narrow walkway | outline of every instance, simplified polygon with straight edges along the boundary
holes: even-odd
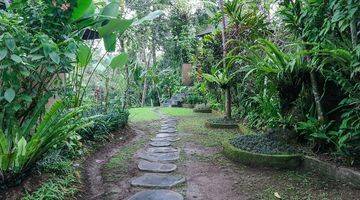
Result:
[[[170,189],[185,182],[185,178],[183,176],[174,174],[178,166],[172,163],[180,159],[180,150],[172,146],[172,143],[180,139],[176,129],[176,119],[168,117],[163,117],[160,131],[157,134],[155,138],[151,139],[149,146],[139,157],[138,169],[143,173],[141,176],[133,178],[131,182],[131,187],[137,187],[144,188],[144,190],[137,193],[128,199],[131,200],[182,200],[184,199],[182,195]]]

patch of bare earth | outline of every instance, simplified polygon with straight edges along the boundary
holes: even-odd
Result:
[[[103,188],[102,194],[93,199],[119,200],[126,199],[134,194],[139,191],[139,189],[131,187],[130,184],[131,179],[140,175],[140,173],[137,167],[137,154],[145,148],[141,141],[142,140],[150,141],[150,134],[155,132],[159,127],[159,121],[153,121],[151,122],[143,122],[135,124],[129,125],[136,131],[137,135],[130,141],[122,146],[119,150],[122,151],[127,151],[123,148],[134,148],[134,146],[138,146],[138,149],[132,154],[130,159],[125,161],[126,169],[121,169],[121,166],[109,169],[104,167],[101,169],[101,173],[103,180],[102,186]],[[140,145],[138,144],[140,141]]]
[[[137,134],[135,130],[129,127],[125,128],[114,135],[121,138],[117,138],[115,142],[107,144],[99,149],[93,154],[89,156],[86,160],[84,164],[84,191],[79,199],[99,199],[103,195],[105,191],[104,187],[103,178],[101,174],[103,165],[107,163],[111,157],[113,157],[119,150],[122,146],[126,145],[135,139]]]
[[[182,166],[179,167],[180,173],[186,174],[187,182],[186,199],[191,200],[244,200],[267,199],[277,199],[274,194],[277,193],[284,199],[360,199],[360,191],[347,185],[336,182],[314,174],[304,174],[298,171],[293,171],[279,170],[264,168],[254,168],[235,163],[225,158],[221,153],[221,148],[211,148],[205,147],[194,141],[187,141],[183,144],[184,148],[185,160]]]

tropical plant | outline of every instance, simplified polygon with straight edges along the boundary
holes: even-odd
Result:
[[[60,100],[52,106],[42,119],[38,122],[40,116],[39,112],[22,125],[17,124],[19,123],[12,124],[11,132],[8,130],[0,130],[0,158],[1,182],[7,184],[16,184],[21,176],[21,173],[25,172],[31,169],[37,161],[41,159],[43,155],[53,148],[56,145],[62,146],[65,140],[72,134],[78,130],[85,127],[90,123],[85,118],[79,119],[79,116],[83,110],[82,108],[67,111],[64,105]]]

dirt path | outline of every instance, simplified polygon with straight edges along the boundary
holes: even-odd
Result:
[[[180,159],[174,163],[178,167],[174,173],[186,177],[186,183],[170,188],[175,192],[182,195],[186,200],[235,200],[278,199],[276,193],[284,199],[355,199],[359,199],[360,191],[356,189],[343,184],[320,177],[315,174],[309,174],[298,171],[285,171],[263,168],[252,168],[230,161],[221,154],[220,140],[233,137],[238,131],[233,132],[226,130],[214,130],[205,128],[203,124],[206,119],[213,115],[193,115],[195,116],[177,117],[177,129],[180,140],[173,143],[173,147],[180,149]],[[131,126],[136,129],[136,136],[130,140],[102,150],[88,160],[88,173],[92,184],[89,190],[89,199],[128,199],[135,194],[145,190],[144,189],[130,186],[135,177],[140,177],[145,173],[138,170],[139,155],[149,148],[149,143],[152,138],[156,137],[161,125],[160,121],[135,123]]]
[[[107,163],[109,160],[111,158],[118,153],[123,146],[131,144],[134,141],[138,139],[141,135],[138,130],[134,129],[130,127],[126,127],[126,128],[116,135],[122,138],[117,138],[116,142],[109,144],[101,148],[94,154],[87,158],[84,167],[86,191],[84,192],[83,199],[101,199],[101,197],[105,192],[103,179],[102,174],[102,169],[105,163]]]

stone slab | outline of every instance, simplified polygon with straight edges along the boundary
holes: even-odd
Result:
[[[172,137],[176,136],[176,135],[169,133],[160,133],[156,135],[156,138],[163,138],[168,137]]]
[[[174,133],[178,131],[175,129],[162,129],[158,132],[161,133]]]
[[[180,140],[180,138],[174,137],[164,137],[160,138],[152,138],[151,141],[164,141],[175,142]]]
[[[177,185],[185,182],[185,178],[181,176],[175,175],[161,174],[149,173],[145,173],[145,174],[132,180],[131,183],[132,186],[140,187],[155,188],[171,188]]]
[[[136,193],[136,194],[128,199],[129,200],[182,200],[184,199],[181,194],[178,193],[170,190],[147,190],[149,191],[144,191]]]
[[[175,161],[179,159],[179,152],[161,153],[151,153],[147,152],[149,153],[144,153],[140,154],[140,158],[148,161],[157,162],[168,162]]]
[[[153,141],[155,142],[151,142],[150,145],[154,147],[164,147],[171,146],[171,142],[167,141]]]
[[[169,147],[151,147],[153,148],[148,148],[147,151],[149,153],[168,153],[179,152],[179,150],[175,148]]]
[[[173,164],[168,164],[170,163],[165,164],[156,162],[151,162],[143,160],[141,160],[138,165],[138,168],[142,171],[152,172],[159,173],[169,173],[175,171],[177,168],[177,166]]]

